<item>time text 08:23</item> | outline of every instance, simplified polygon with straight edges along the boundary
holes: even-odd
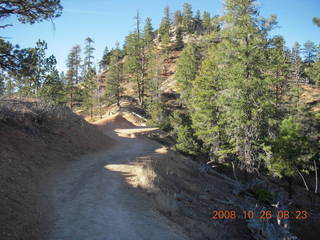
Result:
[[[304,220],[308,219],[309,215],[307,211],[305,210],[297,210],[293,211],[287,210],[279,210],[275,211],[267,210],[256,211],[252,210],[245,210],[241,211],[233,210],[213,210],[211,213],[211,219],[215,220],[232,219],[255,219],[267,220],[274,219],[289,219]]]

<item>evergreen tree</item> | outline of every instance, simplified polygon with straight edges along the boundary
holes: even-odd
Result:
[[[165,44],[169,44],[170,42],[170,30],[171,24],[170,11],[169,7],[166,7],[164,10],[164,16],[161,22],[159,29],[159,33],[160,41]]]
[[[320,61],[315,62],[311,67],[310,67],[306,69],[306,72],[309,78],[315,85],[319,87],[320,85]]]
[[[66,83],[67,82],[66,90],[68,97],[67,97],[70,108],[72,109],[74,104],[77,99],[79,99],[79,92],[76,86],[80,81],[80,68],[81,64],[80,53],[80,46],[76,44],[71,50],[68,56],[67,63]]]
[[[9,97],[11,97],[13,95],[14,91],[14,83],[10,77],[9,76],[6,80],[5,89],[5,95]]]
[[[148,95],[146,107],[147,113],[149,115],[150,119],[148,122],[149,125],[156,126],[164,130],[169,130],[169,123],[168,116],[163,103],[161,100],[161,95],[162,93],[161,88],[162,78],[163,68],[162,70],[163,56],[154,48],[149,48],[147,55],[148,62],[147,63],[147,72],[146,93],[147,97]]]
[[[271,79],[275,81],[274,83],[274,87],[270,89],[273,95],[275,100],[276,109],[283,108],[284,101],[284,97],[288,90],[288,84],[290,73],[290,57],[288,51],[285,46],[285,42],[282,36],[276,36],[269,40],[269,44],[268,55],[269,71],[268,71],[271,75]],[[280,117],[278,113],[276,114]]]
[[[102,70],[106,70],[107,68],[107,66],[110,62],[110,53],[108,47],[106,46],[105,50],[104,50],[102,58],[100,62],[99,63],[100,69]]]
[[[203,27],[206,32],[209,33],[211,32],[211,16],[209,12],[205,11],[204,10],[203,17]]]
[[[201,153],[201,145],[202,143],[196,138],[194,129],[192,127],[192,123],[189,114],[176,111],[175,111],[171,117],[170,118],[170,122],[172,126],[173,130],[177,137],[177,141],[176,148],[180,151],[187,154],[197,156]]]
[[[300,155],[304,146],[304,142],[299,135],[299,133],[301,126],[294,120],[292,116],[282,121],[280,127],[279,136],[272,142],[271,146],[271,150],[273,154],[272,157],[268,163],[268,166],[273,174],[280,177],[285,176],[289,177],[295,175],[298,166],[297,162]]]
[[[42,98],[48,102],[55,104],[61,104],[65,103],[64,94],[64,85],[60,78],[59,73],[55,68],[51,73],[51,74],[47,76],[42,88],[41,89],[40,94]]]
[[[191,113],[192,121],[192,126],[195,131],[196,136],[203,141],[206,148],[209,148],[210,153],[209,155],[211,159],[218,160],[219,155],[219,151],[224,150],[220,148],[224,139],[222,134],[223,130],[219,128],[218,124],[219,108],[219,103],[217,98],[219,94],[223,90],[222,86],[224,82],[222,78],[223,69],[219,68],[219,64],[222,62],[221,50],[220,46],[214,45],[209,50],[207,58],[203,60],[198,75],[192,83],[192,97],[189,99],[192,107]]]
[[[121,59],[119,45],[117,42],[116,47],[116,48],[111,57],[109,70],[106,83],[106,95],[108,99],[111,103],[116,102],[118,107],[120,107],[120,102],[122,90],[121,84],[123,79],[123,64],[121,63]]]
[[[83,108],[84,106],[85,110],[89,112],[91,120],[92,119],[93,119],[94,108],[95,104],[95,94],[97,89],[96,72],[94,68],[92,67],[90,67],[86,73],[84,77],[84,80],[82,84],[83,88],[82,95]]]
[[[60,76],[59,77],[61,81],[65,86],[67,83],[66,77],[64,71],[62,71],[61,73],[60,71]]]
[[[60,4],[60,0],[49,0],[29,1],[25,1],[22,3],[18,1],[6,0],[2,0],[0,3],[0,20],[5,19],[12,15],[17,15],[17,20],[21,23],[26,23],[33,24],[37,22],[40,22],[44,20],[52,20],[52,19],[60,16],[62,12],[62,7]],[[0,28],[4,28],[12,25],[7,23],[6,25],[0,26]]]
[[[195,20],[196,21],[199,23],[201,22],[201,13],[199,9],[196,11]]]
[[[2,70],[11,71],[15,71],[18,66],[15,55],[16,55],[19,50],[17,45],[16,49],[10,42],[5,41],[2,39],[0,39],[0,66]]]
[[[183,14],[182,12],[183,20],[183,24],[184,30],[190,33],[192,33],[193,29],[193,13],[191,4],[187,3],[184,3],[183,8]]]
[[[174,12],[174,20],[173,22],[175,27],[177,27],[181,25],[183,20],[182,14],[180,10],[178,10]]]
[[[317,48],[315,43],[311,41],[307,41],[304,45],[304,48],[302,50],[303,53],[305,58],[305,61],[308,65],[309,66],[315,61],[317,54]]]
[[[4,95],[5,93],[5,78],[3,74],[1,72],[0,75],[0,97]]]
[[[145,22],[144,31],[144,36],[145,44],[148,45],[152,44],[154,39],[154,34],[153,29],[152,22],[151,18],[147,18]]]
[[[81,57],[81,49],[79,45],[77,45],[73,47],[71,54],[72,59],[70,60],[73,62],[69,62],[73,65],[71,66],[69,66],[74,68],[74,83],[77,84],[80,82],[81,82],[81,66],[82,62]]]
[[[148,68],[147,75],[147,89],[149,97],[149,104],[153,102],[160,101],[160,97],[161,93],[160,89],[162,81],[162,65],[163,59],[161,55],[159,57],[159,54],[155,48],[151,48],[153,49],[149,49],[148,59],[148,63],[147,70]]]
[[[147,61],[145,41],[141,32],[140,25],[140,17],[138,11],[136,18],[136,30],[132,33],[127,36],[125,46],[125,51],[127,55],[126,68],[127,72],[131,74],[131,78],[136,82],[137,86],[137,92],[139,105],[142,106],[144,105],[145,93],[145,84],[147,73]]]
[[[85,47],[84,54],[85,54],[83,66],[84,67],[83,72],[84,70],[83,77],[92,67],[93,69],[93,60],[94,58],[93,53],[95,49],[93,46],[93,44],[94,42],[92,38],[88,37],[85,40]]]
[[[292,70],[293,79],[298,82],[299,82],[300,79],[302,74],[302,60],[300,54],[301,56],[301,46],[299,43],[295,42],[292,48],[291,53],[291,57],[292,67],[291,72]]]
[[[41,88],[48,74],[49,76],[53,70],[56,64],[56,60],[54,56],[50,56],[49,58],[46,58],[47,43],[44,41],[40,41],[40,40],[36,43],[36,47],[34,49],[33,53],[34,61],[34,65],[29,67],[33,68],[33,74],[31,78],[34,93],[37,97],[39,94],[40,88]]]
[[[197,72],[197,63],[195,55],[195,51],[194,47],[190,44],[184,48],[184,49],[177,63],[176,75],[175,76],[177,82],[179,87],[179,91],[181,95],[181,97],[184,103],[187,103],[191,96],[192,81],[195,79]]]
[[[298,108],[300,101],[300,83],[302,78],[303,72],[303,64],[301,56],[301,46],[299,43],[295,42],[291,50],[290,56],[291,60],[291,70],[290,68],[291,74],[291,80],[294,84],[291,88],[290,95],[292,99],[291,99],[290,103],[294,105],[291,108],[291,110],[295,110]]]
[[[313,22],[316,26],[320,27],[320,18],[314,17],[313,18]]]
[[[180,26],[176,28],[176,38],[175,49],[177,50],[181,50],[184,46],[183,35],[181,26]]]
[[[320,44],[318,47],[318,53],[316,59],[315,57],[315,62],[309,66],[305,69],[305,72],[310,81],[318,86],[320,86]]]
[[[34,48],[30,48],[24,49],[19,52],[17,57],[21,59],[18,60],[19,64],[19,68],[7,72],[15,79],[18,90],[20,97],[24,96],[33,97],[39,97],[40,90],[47,76],[51,74],[56,64],[56,60],[54,56],[46,57],[46,53],[47,45],[45,41],[41,41],[39,40]]]
[[[200,147],[199,140],[196,138],[194,129],[192,127],[191,116],[190,118],[191,106],[190,107],[192,95],[191,94],[192,86],[197,74],[197,62],[195,48],[189,43],[184,49],[180,56],[179,61],[178,59],[175,78],[177,82],[181,100],[182,103],[185,107],[185,112],[174,112],[174,113],[170,120],[175,133],[177,136],[177,149],[183,152],[188,154],[195,155],[200,153]]]
[[[285,178],[289,184],[289,193],[291,196],[292,192],[291,186],[292,184],[292,177],[297,176],[301,177],[307,190],[309,190],[307,183],[303,175],[301,169],[308,173],[312,172],[317,173],[315,168],[319,162],[320,151],[319,134],[320,125],[319,116],[310,111],[303,110],[292,116],[289,116],[282,120],[279,129],[279,133],[276,138],[270,140],[270,146],[271,158],[267,159],[267,166],[272,174],[282,178]]]
[[[259,155],[263,152],[264,139],[270,134],[271,128],[270,124],[275,106],[275,100],[271,92],[277,80],[268,74],[267,56],[266,47],[269,43],[266,36],[267,30],[262,26],[258,16],[258,11],[253,0],[225,0],[225,7],[226,14],[223,18],[226,26],[222,32],[224,40],[211,48],[208,59],[203,62],[199,77],[193,82],[193,94],[192,98],[193,112],[192,117],[197,136],[210,146],[212,157],[216,159],[238,161],[240,167],[244,167],[249,171],[257,170],[261,164]]]

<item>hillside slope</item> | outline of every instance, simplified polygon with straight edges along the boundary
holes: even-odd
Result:
[[[42,226],[46,224],[46,215],[51,214],[48,212],[42,212],[42,206],[37,204],[37,199],[41,199],[43,192],[41,188],[46,181],[49,174],[58,166],[74,160],[76,156],[89,152],[104,149],[108,146],[112,145],[112,140],[104,135],[93,126],[89,124],[68,109],[63,107],[54,107],[42,104],[38,102],[22,102],[14,100],[0,101],[0,187],[1,191],[0,198],[1,207],[0,214],[0,239],[42,239],[41,232]]]

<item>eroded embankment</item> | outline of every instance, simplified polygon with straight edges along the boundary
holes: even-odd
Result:
[[[45,224],[46,216],[49,212],[39,204],[37,200],[41,199],[44,183],[47,177],[57,166],[62,165],[67,161],[72,161],[78,156],[88,152],[95,151],[108,147],[113,141],[97,130],[95,126],[89,124],[65,107],[54,107],[36,102],[24,102],[12,100],[1,100],[0,105],[0,204],[0,239],[42,239],[41,234]]]

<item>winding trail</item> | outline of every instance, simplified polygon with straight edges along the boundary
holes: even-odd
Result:
[[[81,157],[79,160],[70,162],[53,177],[49,184],[47,197],[51,199],[50,204],[53,210],[49,218],[48,240],[138,240],[142,239],[149,240],[179,240],[188,239],[184,234],[164,217],[154,210],[150,199],[141,189],[132,187],[127,183],[126,178],[130,176],[124,172],[113,170],[107,166],[125,165],[133,163],[137,157],[141,157],[153,154],[161,145],[141,137],[135,137],[134,134],[138,132],[152,130],[147,128],[142,129],[134,128],[125,129],[120,127],[127,127],[119,122],[119,129],[117,129],[117,120],[108,126],[108,124],[100,124],[101,130],[115,141],[114,146],[105,151]]]

